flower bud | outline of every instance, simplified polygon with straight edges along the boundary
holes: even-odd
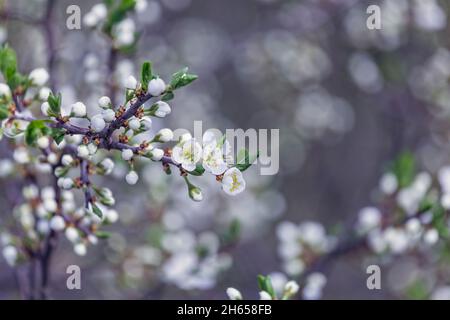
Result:
[[[50,221],[50,228],[55,231],[62,231],[65,227],[65,222],[63,218],[61,216],[57,215],[58,216],[54,216]]]
[[[119,216],[117,211],[113,209],[108,209],[105,216],[105,220],[110,223],[114,223],[118,221]]]
[[[163,150],[158,148],[154,148],[151,152],[152,156],[151,159],[155,161],[160,161],[164,155],[164,151]]]
[[[154,114],[156,117],[163,118],[169,114],[171,113],[171,108],[169,104],[163,101],[158,101],[151,107],[154,108]]]
[[[198,202],[203,200],[203,195],[201,189],[197,187],[192,187],[190,188],[189,189],[189,195],[191,199]]]
[[[69,190],[73,188],[74,187],[74,183],[72,179],[70,178],[64,178],[64,180],[62,182],[62,188],[65,190]]]
[[[168,142],[172,140],[173,138],[173,131],[167,128],[163,128],[157,133],[155,137],[155,141],[160,142]]]
[[[131,185],[135,185],[137,182],[139,178],[138,174],[134,171],[130,171],[126,176],[125,178],[127,183]]]
[[[71,155],[67,154],[66,154],[64,155],[63,155],[61,159],[61,164],[62,162],[63,166],[70,166],[73,162],[73,157]]]
[[[77,255],[82,256],[86,255],[87,251],[86,245],[83,243],[78,243],[74,245],[74,251]]]
[[[231,287],[227,289],[226,292],[230,300],[241,300],[243,299],[241,293],[236,289]]]
[[[111,106],[111,102],[110,98],[106,96],[101,96],[103,97],[99,98],[98,103],[100,107],[104,109],[112,107]]]
[[[42,86],[48,81],[49,77],[48,71],[43,68],[37,68],[30,72],[29,77],[29,78],[32,82],[34,84],[38,86]]]
[[[48,102],[43,102],[41,106],[41,112],[46,116],[50,115],[48,113],[50,106]]]
[[[113,171],[114,167],[114,163],[111,159],[107,158],[105,158],[100,164],[101,167],[105,170],[105,174],[109,174]]]
[[[137,81],[134,76],[130,75],[126,80],[125,83],[125,87],[129,89],[135,90],[137,86]]]
[[[81,102],[77,102],[71,105],[71,110],[72,114],[76,117],[85,117],[86,115],[86,106]]]
[[[140,124],[141,122],[141,126],[144,131],[150,130],[152,126],[152,121],[150,117],[145,116],[145,117],[142,118]]]
[[[37,138],[37,144],[39,148],[44,149],[48,148],[50,144],[50,142],[48,138],[49,137],[44,136]]]
[[[148,93],[149,93],[153,96],[159,96],[165,91],[166,87],[166,86],[165,82],[161,79],[159,78],[157,78],[150,81],[148,87]]]
[[[73,243],[77,241],[78,241],[79,237],[79,233],[77,229],[73,227],[67,227],[65,231],[65,235],[68,240]]]
[[[100,132],[104,129],[106,125],[105,121],[101,115],[100,114],[93,116],[91,119],[91,127],[94,131],[95,132]]]
[[[137,118],[133,118],[129,120],[128,125],[131,130],[135,131],[139,129],[140,127],[140,122]]]
[[[123,150],[122,151],[122,159],[126,161],[127,161],[131,160],[134,154],[132,150],[130,149],[125,149]]]
[[[3,252],[2,250],[3,256],[8,264],[8,265],[13,266],[16,264],[18,256],[18,253],[17,248],[11,245],[7,245],[9,246],[4,247]]]
[[[110,109],[105,109],[107,110],[103,110],[101,114],[102,114],[102,116],[106,123],[107,122],[112,122],[115,118],[115,114],[114,110]]]
[[[46,87],[42,87],[39,91],[39,99],[43,101],[47,101],[48,98],[51,92],[50,88]]]
[[[272,298],[270,294],[265,291],[260,291],[259,294],[260,300],[272,300]]]
[[[85,145],[81,145],[77,147],[77,154],[80,158],[84,158],[85,159],[89,157],[89,151],[87,146]]]

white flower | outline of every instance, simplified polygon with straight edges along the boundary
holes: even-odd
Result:
[[[196,187],[193,187],[189,189],[189,195],[191,199],[198,202],[203,200],[203,195],[201,189],[200,189]]]
[[[199,143],[193,138],[189,140],[178,144],[173,148],[172,153],[172,160],[177,164],[181,164],[182,168],[188,171],[192,171],[195,170],[197,162],[201,159],[202,153],[202,149]]]
[[[434,228],[427,230],[424,235],[424,240],[427,245],[434,245],[439,239],[439,235],[438,231]]]
[[[38,86],[42,86],[48,81],[49,77],[49,75],[47,71],[43,68],[37,68],[30,72],[29,77],[29,78],[34,84]]]
[[[8,265],[13,266],[16,264],[18,256],[18,252],[16,248],[14,246],[10,245],[4,247],[2,252],[3,254],[3,256],[8,264]]]
[[[164,151],[163,150],[158,148],[154,148],[151,152],[152,156],[152,160],[156,161],[160,161],[164,155]]]
[[[119,46],[125,46],[130,45],[134,42],[135,24],[133,20],[129,18],[123,20],[118,24],[117,24],[115,28],[114,33],[116,37],[116,44]]]
[[[226,292],[230,300],[242,300],[242,294],[236,289],[231,287],[227,289]]]
[[[141,125],[143,129],[144,130],[146,131],[151,129],[152,125],[152,121],[150,117],[146,116],[141,119]]]
[[[150,81],[148,87],[148,93],[149,93],[153,96],[159,96],[165,91],[166,87],[166,85],[164,81],[160,78],[157,78]]]
[[[45,136],[44,136],[37,138],[37,144],[39,148],[44,149],[48,148],[50,144],[49,138]]]
[[[74,242],[78,241],[79,237],[79,233],[77,229],[73,227],[67,227],[65,231],[65,235],[66,237],[69,241],[74,243]]]
[[[91,12],[86,13],[83,18],[83,22],[85,26],[90,27],[94,27],[96,26],[98,22],[98,18],[97,17],[94,13],[90,11]]]
[[[41,105],[41,111],[44,116],[48,116],[48,111],[50,108],[50,106],[47,101],[45,103],[44,101]]]
[[[134,131],[139,130],[140,126],[140,122],[139,119],[135,118],[133,118],[129,120],[128,125],[130,129]]]
[[[77,148],[77,154],[80,158],[84,158],[85,159],[89,157],[89,150],[87,146],[85,145],[79,145]]]
[[[93,155],[97,152],[98,148],[98,146],[97,145],[93,143],[89,143],[87,146],[89,154],[89,155]]]
[[[42,219],[38,221],[37,226],[37,230],[40,234],[44,235],[48,234],[50,230],[50,226],[48,220],[46,220]]]
[[[81,102],[77,102],[71,105],[71,110],[72,114],[76,117],[85,117],[86,115],[86,106]]]
[[[50,228],[55,231],[62,231],[65,227],[65,222],[63,218],[61,216],[57,215],[58,216],[54,216],[50,221]]]
[[[157,142],[168,142],[172,140],[173,138],[173,131],[167,128],[162,128],[164,129],[159,130],[155,137]]]
[[[91,128],[96,132],[100,132],[105,128],[106,124],[105,120],[103,118],[99,113],[91,118]]]
[[[39,99],[43,101],[47,101],[48,98],[51,92],[50,88],[46,87],[42,87],[39,91]]]
[[[111,105],[111,101],[109,97],[107,96],[101,96],[103,97],[99,98],[98,103],[101,108],[105,109],[110,107]]]
[[[86,245],[83,243],[78,243],[74,245],[74,251],[77,255],[82,256],[86,255],[87,251]]]
[[[127,183],[131,185],[135,185],[137,182],[139,178],[138,174],[134,171],[130,171],[126,176],[125,178]]]
[[[134,154],[132,150],[130,149],[123,149],[121,155],[122,155],[122,159],[126,161],[127,161],[131,160]]]
[[[110,109],[105,109],[107,110],[103,110],[101,114],[102,114],[102,116],[106,123],[107,122],[112,122],[115,118],[115,114],[114,110]]]
[[[140,13],[144,12],[147,7],[147,5],[148,5],[146,0],[136,0],[135,8],[136,12]]]
[[[118,220],[119,216],[117,211],[113,209],[110,209],[106,211],[105,220],[110,223],[114,223]]]
[[[135,77],[131,75],[129,76],[128,77],[125,82],[125,87],[129,89],[133,89],[132,90],[136,89],[137,85],[137,81]]]
[[[380,190],[385,194],[390,195],[394,193],[397,190],[398,186],[398,182],[396,177],[395,174],[391,173],[386,173],[381,177],[379,185]]]
[[[98,3],[91,8],[90,12],[91,12],[95,15],[98,20],[102,20],[106,18],[107,14],[107,7],[102,3]]]
[[[297,293],[299,289],[299,285],[294,281],[288,281],[285,286],[284,290],[286,295],[290,297],[296,294]]]
[[[375,207],[366,207],[362,209],[361,209],[359,213],[358,214],[358,225],[357,223],[358,230],[359,228],[361,232],[366,232],[370,230],[379,226],[381,222],[381,212]]]
[[[246,183],[240,170],[234,167],[229,169],[224,173],[224,176],[222,180],[222,188],[227,194],[232,195],[236,195],[243,191],[245,189]]]
[[[62,181],[62,188],[65,190],[69,190],[73,188],[74,184],[73,180],[70,178],[64,178]]]
[[[20,164],[25,164],[29,162],[30,161],[30,157],[28,152],[26,148],[22,147],[18,147],[15,151],[14,149],[13,157],[16,162]]]
[[[100,164],[105,171],[105,174],[110,174],[114,168],[114,162],[110,159],[109,158],[105,158]]]
[[[64,154],[61,159],[61,164],[62,162],[63,166],[68,166],[72,164],[73,162],[73,158],[72,156],[68,154]]]
[[[29,185],[23,188],[22,193],[25,199],[30,200],[38,197],[39,191],[36,185],[32,184],[33,185]]]
[[[270,294],[265,291],[260,291],[259,294],[260,300],[272,300],[272,298]]]
[[[5,84],[1,83],[0,84],[0,96],[10,97],[11,96],[11,92],[9,86]]]
[[[54,153],[52,152],[47,155],[47,162],[51,164],[56,164],[58,161],[58,156]]]
[[[171,113],[171,108],[169,104],[163,101],[157,101],[152,107],[153,112],[156,117],[163,118],[169,114]]]
[[[207,144],[203,149],[203,156],[202,154],[203,162],[203,166],[205,170],[215,175],[219,175],[224,173],[228,167],[224,159],[223,153],[221,148],[217,146],[217,142],[213,142]]]

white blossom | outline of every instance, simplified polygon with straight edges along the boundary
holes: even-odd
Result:
[[[77,154],[80,158],[84,158],[85,159],[89,157],[89,150],[87,146],[85,145],[79,145],[77,148]]]
[[[109,174],[113,171],[114,167],[114,163],[111,159],[107,158],[105,158],[100,164],[105,171],[105,174]]]
[[[171,130],[167,128],[162,128],[164,129],[159,130],[157,134],[156,135],[156,139],[160,142],[168,142],[172,140],[173,140],[173,134],[172,130]]]
[[[107,96],[103,96],[99,98],[98,103],[101,108],[105,109],[110,107],[111,105],[111,99]]]
[[[78,241],[79,237],[79,233],[77,229],[73,227],[67,227],[65,231],[65,235],[66,237],[69,241],[74,243],[74,242]]]
[[[102,116],[99,113],[91,118],[91,128],[96,132],[100,132],[106,127],[106,123]]]
[[[245,189],[246,185],[246,183],[240,170],[236,168],[232,168],[228,169],[224,174],[222,181],[222,188],[227,194],[232,195],[236,195],[240,193]]]
[[[105,216],[105,220],[109,222],[110,223],[114,223],[118,220],[119,216],[117,211],[113,209],[108,209],[106,212]]]
[[[126,161],[127,161],[131,160],[134,154],[132,150],[130,149],[123,149],[121,155],[122,155],[122,159]]]
[[[125,83],[125,87],[132,90],[136,89],[138,83],[135,77],[131,75],[126,79]]]
[[[56,215],[50,221],[50,226],[52,230],[57,231],[62,231],[65,227],[65,222],[62,216]]]
[[[116,115],[114,111],[115,110],[109,109],[105,109],[107,110],[103,110],[101,114],[104,120],[109,123],[110,122],[114,121],[115,117],[116,119]]]
[[[38,138],[37,141],[36,141],[39,148],[44,149],[48,148],[50,144],[49,138],[45,136],[42,136]]]
[[[87,112],[85,104],[81,102],[77,102],[71,105],[71,110],[72,114],[76,117],[85,117]]]
[[[193,137],[191,140],[185,141],[176,145],[172,151],[172,160],[177,164],[181,164],[182,168],[188,171],[192,171],[195,170],[197,162],[201,159],[202,153],[202,149],[200,144]]]
[[[74,245],[74,251],[77,255],[82,256],[86,255],[87,251],[86,245],[83,243],[78,243]]]
[[[140,126],[140,122],[139,119],[135,118],[133,118],[129,120],[128,125],[130,129],[134,131],[139,130]]]
[[[158,148],[154,148],[154,150],[153,148],[151,152],[152,154],[152,160],[156,161],[160,161],[164,155],[164,151],[163,150]]]
[[[171,108],[169,104],[163,101],[158,101],[151,107],[154,108],[154,114],[156,117],[163,118],[169,114],[171,113]]]
[[[74,160],[72,156],[68,154],[64,154],[61,159],[61,162],[63,166],[70,166],[73,162]]]
[[[270,294],[265,291],[260,291],[259,294],[260,300],[272,300],[272,298]]]
[[[139,178],[139,177],[136,171],[130,171],[126,176],[125,178],[127,183],[131,185],[135,185],[137,182]]]
[[[142,128],[146,131],[151,129],[152,125],[152,119],[150,117],[146,116],[142,118],[140,123],[141,123]]]
[[[227,288],[226,292],[230,300],[243,300],[242,295],[237,289],[230,287],[231,288]]]
[[[18,256],[18,252],[16,248],[14,246],[10,245],[4,247],[2,252],[3,256],[8,264],[8,265],[13,266],[16,264]]]
[[[47,87],[42,87],[39,91],[39,99],[43,101],[47,101],[48,98],[51,92],[51,89]]]
[[[42,86],[48,81],[49,77],[48,71],[43,68],[38,68],[33,70],[32,70],[29,75],[29,79],[33,82],[32,83],[38,86]]]
[[[166,85],[164,81],[160,78],[156,78],[151,80],[148,85],[148,93],[149,93],[153,96],[159,96],[165,91],[166,87]]]

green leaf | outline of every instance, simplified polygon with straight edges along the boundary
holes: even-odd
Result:
[[[142,88],[147,92],[148,84],[152,78],[152,69],[151,62],[149,61],[147,61],[143,63],[141,73],[141,78]]]
[[[56,95],[55,95],[52,93],[50,93],[48,97],[47,101],[49,104],[49,115],[54,116],[56,117],[60,115],[61,106],[62,100],[61,93],[59,93]]]
[[[189,172],[189,174],[196,176],[202,176],[205,171],[205,170],[201,164],[197,164],[195,170]]]
[[[32,120],[28,125],[25,131],[25,142],[29,145],[34,145],[37,139],[41,136],[47,135],[48,134],[50,129],[45,125],[45,120]]]
[[[276,295],[272,285],[271,280],[269,276],[258,275],[258,285],[260,289],[260,290],[265,291],[270,294],[272,298],[276,298]]]
[[[259,152],[258,150],[256,154],[250,155],[248,149],[244,148],[246,149],[241,149],[238,153],[236,159],[236,168],[243,172],[244,171],[248,169],[255,161],[259,156]]]
[[[173,99],[174,97],[174,93],[171,91],[169,91],[165,93],[161,99],[163,101],[169,101]]]
[[[95,234],[98,238],[102,239],[106,239],[110,237],[111,235],[111,233],[104,231],[96,231]]]
[[[64,129],[58,128],[53,128],[51,131],[51,135],[56,144],[59,145],[63,140],[65,136],[65,132]]]
[[[414,177],[416,173],[416,168],[415,159],[413,154],[409,152],[404,152],[399,155],[392,165],[392,172],[396,175],[400,188],[404,188],[410,185],[413,181]]]
[[[193,74],[189,74],[187,69],[189,68],[185,67],[172,75],[172,79],[170,85],[173,90],[180,88],[189,84],[198,78],[198,76]]]
[[[92,203],[92,207],[93,213],[99,217],[100,218],[104,217],[103,216],[103,213],[100,208],[96,205]]]
[[[3,104],[1,104],[0,107],[0,120],[3,120],[9,117],[9,115],[8,106]]]
[[[0,50],[0,70],[3,74],[6,79],[7,79],[15,74],[17,69],[17,61],[16,54],[14,50],[6,46],[1,49]]]

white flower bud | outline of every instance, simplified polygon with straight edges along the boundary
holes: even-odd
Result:
[[[91,12],[96,16],[98,20],[102,20],[106,18],[107,14],[107,7],[102,3],[98,3],[93,6],[90,11]]]
[[[102,114],[102,116],[106,123],[107,122],[112,122],[115,118],[115,114],[114,110],[110,109],[105,109],[107,110],[103,110],[101,114]]]
[[[156,136],[157,140],[157,141],[162,142],[168,142],[172,140],[173,138],[173,134],[172,130],[171,130],[167,128],[163,128],[158,132]]]
[[[68,154],[64,154],[61,159],[61,164],[62,162],[63,166],[70,166],[73,162],[73,158],[72,156]]]
[[[268,293],[265,291],[260,291],[259,294],[260,300],[272,300],[272,298],[269,293]]]
[[[50,88],[46,87],[42,87],[39,91],[39,99],[43,101],[47,101],[48,98],[51,92]]]
[[[424,240],[426,244],[430,245],[434,245],[439,239],[439,234],[437,230],[433,228],[428,230],[427,230],[424,235]]]
[[[97,152],[98,148],[98,146],[97,145],[93,143],[90,143],[86,146],[88,147],[89,155],[93,155]]]
[[[84,25],[91,28],[96,26],[98,22],[98,18],[97,17],[94,13],[90,11],[84,15],[83,20]]]
[[[166,86],[165,82],[161,79],[159,78],[157,78],[150,81],[148,87],[148,93],[149,93],[153,96],[159,96],[165,91],[166,87]]]
[[[98,242],[98,237],[92,234],[91,233],[88,237],[88,240],[91,244],[96,245]]]
[[[18,252],[16,248],[13,246],[11,245],[7,245],[9,246],[4,247],[3,252],[2,250],[3,256],[8,264],[8,265],[13,266],[16,264],[18,256]]]
[[[139,130],[140,126],[140,122],[139,119],[135,118],[133,118],[129,120],[128,125],[130,129],[134,131]]]
[[[79,134],[75,134],[77,135],[69,135],[65,137],[65,140],[70,144],[78,145],[82,142],[83,138],[83,135]]]
[[[48,234],[50,230],[50,226],[48,220],[46,220],[42,219],[38,221],[37,226],[37,230],[40,234],[44,235]]]
[[[58,216],[54,216],[50,221],[50,228],[55,231],[62,231],[65,227],[65,222],[63,218],[61,216],[57,215]]]
[[[126,161],[127,161],[131,160],[134,154],[132,150],[130,149],[125,149],[123,150],[122,151],[122,159]]]
[[[114,163],[111,159],[107,158],[105,158],[100,164],[103,169],[105,170],[105,174],[109,174],[113,171],[114,167]]]
[[[133,89],[132,90],[136,89],[137,85],[137,81],[135,77],[131,75],[129,76],[128,77],[125,82],[125,87],[129,89]]]
[[[143,129],[144,130],[146,131],[151,129],[152,125],[152,121],[150,117],[149,117],[146,116],[141,119],[141,125]]]
[[[65,190],[69,190],[73,188],[74,184],[73,180],[70,178],[64,178],[64,180],[62,182],[62,188]]]
[[[286,294],[289,296],[293,296],[294,295],[298,292],[299,288],[299,285],[294,281],[288,281],[286,284],[284,289]]]
[[[29,185],[25,187],[24,187],[22,191],[22,193],[25,199],[30,200],[38,197],[39,193],[39,191],[36,185]]]
[[[241,293],[236,289],[231,287],[227,289],[226,292],[230,300],[241,300],[243,299]]]
[[[158,117],[163,118],[169,114],[171,113],[171,108],[168,103],[167,103],[163,101],[159,101],[154,104],[154,108],[157,108],[154,113],[155,116]]]
[[[73,243],[77,241],[79,238],[79,234],[77,229],[73,227],[67,227],[65,231],[65,235],[68,240]]]
[[[74,245],[74,251],[77,255],[82,256],[86,255],[87,251],[86,245],[83,243],[78,243]]]
[[[58,161],[58,156],[54,153],[52,152],[47,155],[47,162],[51,164],[56,164]]]
[[[10,97],[11,96],[11,92],[9,86],[5,84],[1,83],[0,84],[0,96]]]
[[[50,106],[48,102],[43,102],[41,106],[41,112],[46,116],[48,116],[48,113]]]
[[[131,185],[135,185],[137,182],[139,178],[138,174],[134,171],[130,171],[126,176],[125,178],[127,183]]]
[[[44,136],[37,138],[37,144],[39,148],[44,149],[48,148],[50,144],[50,142],[48,138],[49,137]]]
[[[47,82],[49,78],[49,74],[48,73],[45,69],[41,68],[37,68],[30,72],[29,77],[29,78],[32,82],[34,84],[38,86],[42,86]]]
[[[99,98],[98,103],[101,108],[105,109],[110,107],[111,106],[111,102],[110,98],[106,96],[101,96],[103,97]]]
[[[203,195],[201,189],[200,189],[196,187],[193,187],[189,189],[189,195],[191,199],[198,202],[203,200]]]
[[[101,115],[96,115],[91,118],[91,128],[96,132],[100,132],[104,129],[106,125],[105,121]]]
[[[151,151],[152,155],[152,160],[156,161],[160,161],[164,155],[164,151],[163,150],[158,148],[155,148]]]
[[[110,223],[114,223],[118,221],[119,216],[117,211],[113,209],[110,209],[106,211],[105,220]]]
[[[85,145],[79,145],[77,148],[77,154],[80,158],[84,158],[84,159],[89,157],[89,151],[87,146]]]
[[[72,114],[76,117],[85,117],[87,112],[85,104],[81,102],[77,102],[71,105],[71,110]]]

